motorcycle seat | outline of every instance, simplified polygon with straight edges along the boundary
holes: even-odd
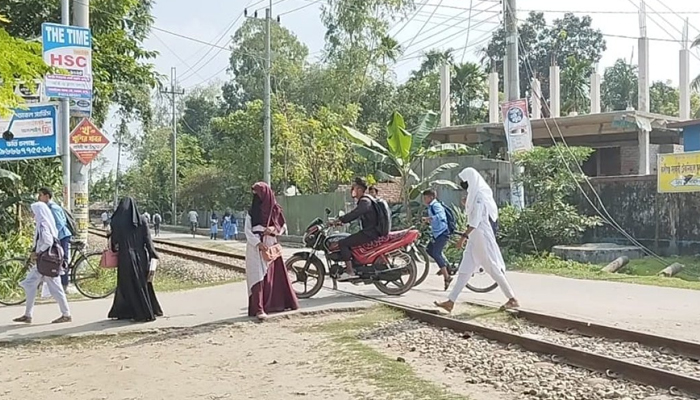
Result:
[[[405,229],[405,230],[389,232],[389,234],[385,236],[380,237],[373,241],[359,246],[359,248],[364,249],[370,249],[374,248],[391,241],[395,241],[399,240],[404,237],[409,233],[410,229]]]

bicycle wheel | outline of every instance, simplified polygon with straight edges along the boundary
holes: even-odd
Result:
[[[414,287],[419,285],[424,282],[429,274],[430,270],[430,257],[427,252],[426,248],[421,244],[416,244],[412,249],[410,254],[414,261],[416,266],[417,278]]]
[[[101,252],[94,252],[86,255],[84,254],[73,264],[71,272],[71,280],[74,284],[77,290],[84,296],[93,299],[98,299],[107,297],[116,291],[117,281],[117,268],[104,268],[100,267]]]
[[[499,286],[483,268],[478,268],[472,276],[466,285],[466,288],[476,293],[488,293],[496,289]]]
[[[19,258],[8,259],[0,262],[0,303],[9,306],[22,304],[26,299],[26,295],[23,288],[20,286],[20,282],[26,278],[29,270],[26,264],[26,258]]]

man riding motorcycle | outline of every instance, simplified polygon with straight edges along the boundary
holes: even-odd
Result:
[[[338,242],[342,259],[346,263],[345,271],[337,280],[342,282],[358,278],[353,269],[351,249],[373,241],[380,237],[378,215],[371,198],[366,193],[368,186],[364,179],[357,177],[352,184],[352,197],[357,200],[356,207],[350,212],[340,217],[335,223],[335,225],[347,224],[358,219],[360,220],[361,230],[343,239]]]

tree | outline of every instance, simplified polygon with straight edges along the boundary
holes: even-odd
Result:
[[[218,138],[211,134],[210,121],[214,118],[219,117],[223,115],[223,106],[221,100],[221,91],[219,86],[211,85],[210,86],[194,88],[184,99],[183,103],[184,107],[183,113],[180,119],[180,131],[189,133],[196,137],[201,145],[204,152],[204,156],[207,161],[211,160],[213,149],[218,146]]]
[[[216,210],[225,205],[229,202],[228,174],[219,167],[210,165],[201,165],[188,172],[182,183],[179,192],[181,202],[189,207],[204,208],[208,210]]]
[[[49,70],[41,57],[41,46],[34,42],[28,42],[21,39],[14,38],[1,26],[10,22],[0,14],[0,77],[3,77],[0,81],[0,117],[6,117],[10,115],[11,109],[21,105],[23,102],[21,98],[15,94],[15,87],[22,82],[34,82],[35,79],[40,79]]]
[[[601,87],[602,96],[601,97],[603,109],[609,111],[624,110],[631,106],[637,109],[638,99],[638,84],[637,67],[628,63],[623,59],[618,59],[613,66],[605,70]]]
[[[241,109],[246,102],[263,97],[265,57],[265,23],[262,19],[247,19],[241,27],[237,30],[232,39],[232,50],[230,60],[230,70],[234,80],[225,86],[224,97],[229,106],[229,110]],[[308,54],[308,49],[291,31],[279,24],[272,22],[270,39],[272,55],[271,84],[272,93],[284,93],[288,96],[292,95],[301,84]]]
[[[157,56],[156,52],[146,50],[141,46],[148,36],[153,20],[151,13],[153,0],[93,0],[90,4],[91,27],[93,35],[93,67],[94,87],[93,118],[99,126],[105,121],[111,104],[117,104],[122,115],[139,117],[147,126],[150,122],[150,90],[158,84],[157,76],[153,65],[147,62]],[[49,21],[60,21],[60,2],[40,0],[0,1],[0,14],[6,15],[11,22],[7,27],[9,34],[15,37],[30,40],[41,36],[41,23]]]
[[[561,89],[563,104],[562,110],[565,115],[574,112],[586,112],[590,109],[589,84],[589,77],[593,68],[591,64],[584,60],[580,60],[570,57],[567,61],[568,66],[561,73]]]
[[[423,179],[413,170],[423,158],[433,156],[448,151],[469,151],[466,146],[459,144],[442,144],[430,147],[424,146],[428,136],[437,126],[438,116],[432,112],[425,115],[421,124],[413,134],[408,132],[403,118],[398,112],[393,112],[387,127],[387,148],[370,137],[359,132],[351,127],[344,126],[349,138],[354,141],[356,151],[361,156],[381,167],[374,174],[379,180],[399,182],[402,188],[402,193],[401,197],[406,215],[406,219],[410,221],[412,217],[410,202],[418,197],[421,191],[430,186],[441,185],[459,189],[454,182],[437,178],[441,173],[457,167],[457,163],[446,163],[436,168]]]
[[[455,111],[455,115],[454,119],[456,124],[467,124],[484,122],[488,114],[488,90],[487,75],[478,64],[468,62],[466,63],[454,65],[451,81],[451,92],[454,99]]]
[[[534,76],[541,80],[543,97],[548,98],[549,88],[549,68],[553,62],[560,66],[562,71],[568,70],[570,60],[575,60],[593,65],[599,61],[607,47],[601,31],[592,27],[592,20],[590,16],[579,17],[571,13],[567,13],[561,18],[555,19],[551,25],[547,24],[543,13],[530,12],[526,20],[519,27],[520,79],[520,93],[526,93],[530,85],[530,79]],[[489,68],[494,64],[500,75],[499,83],[504,81],[502,74],[505,55],[505,32],[503,28],[499,28],[494,34],[492,39],[482,51],[482,63]],[[586,78],[590,76],[592,71],[588,71]]]
[[[549,147],[536,147],[531,151],[518,153],[515,157],[516,164],[525,168],[517,180],[522,183],[526,196],[526,207],[521,210],[508,206],[502,209],[499,216],[500,228],[499,236],[503,245],[511,250],[523,253],[549,251],[555,245],[576,243],[583,235],[587,229],[600,225],[600,218],[581,215],[573,204],[573,196],[578,190],[580,183],[586,179],[584,175],[575,173],[572,178],[571,170],[577,170],[592,153],[592,149],[583,147],[571,147],[566,149],[559,145]]]
[[[650,99],[650,112],[670,116],[679,116],[680,101],[679,100],[680,94],[678,89],[670,86],[670,82],[665,83],[660,81],[654,81],[650,87],[649,93]]]

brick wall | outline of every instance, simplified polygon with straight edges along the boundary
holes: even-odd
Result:
[[[639,174],[639,151],[637,145],[631,146],[621,146],[620,157],[621,155],[621,175],[635,175]],[[666,144],[662,145],[655,144],[651,144],[649,153],[650,170],[651,174],[656,174],[657,168],[657,154],[677,153],[683,151],[683,145]]]

